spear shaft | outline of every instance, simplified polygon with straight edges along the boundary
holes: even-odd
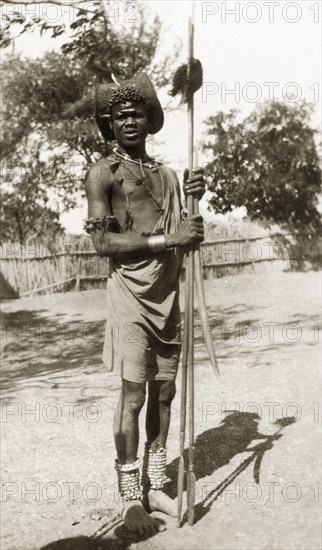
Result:
[[[189,336],[188,361],[188,376],[189,398],[189,451],[187,481],[187,517],[189,525],[193,525],[194,519],[195,497],[195,492],[196,480],[194,472],[194,253],[194,249],[191,249],[188,254],[187,262],[188,266],[188,274],[189,302],[188,306],[189,312],[188,328]],[[194,97],[192,93],[188,101],[188,157],[189,177],[193,176],[194,133]],[[189,20],[189,42],[188,65],[188,71],[187,76],[189,81],[191,67],[194,56],[194,2],[192,8],[192,14]],[[189,194],[187,204],[189,217],[194,214],[195,206],[195,199]]]
[[[184,449],[186,420],[187,394],[188,380],[189,382],[189,463],[187,477],[187,495],[188,523],[192,526],[194,514],[195,490],[195,476],[193,470],[194,423],[194,384],[193,367],[194,345],[193,339],[194,325],[194,252],[192,248],[186,255],[185,309],[184,320],[183,349],[182,360],[182,379],[181,398],[180,421],[180,453],[178,475],[178,524],[179,528],[181,524],[184,481]],[[188,158],[189,176],[192,177],[193,165],[194,139],[194,113],[193,94],[188,101]],[[190,61],[193,57],[194,28],[193,15],[189,19],[189,48],[188,71],[187,78],[189,78],[189,73]],[[194,203],[192,195],[187,198],[188,216],[192,216],[194,209]]]

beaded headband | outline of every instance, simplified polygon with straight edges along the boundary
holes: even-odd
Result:
[[[129,101],[134,102],[141,102],[149,106],[149,102],[139,91],[136,86],[132,85],[128,85],[130,86],[121,87],[114,92],[111,98],[108,103],[110,109],[111,111],[112,107],[118,103]]]

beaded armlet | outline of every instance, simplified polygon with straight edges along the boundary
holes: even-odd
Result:
[[[99,218],[89,218],[85,220],[84,225],[84,230],[89,234],[99,230],[103,230],[105,232],[111,232],[120,233],[120,226],[118,221],[115,216],[106,216]]]

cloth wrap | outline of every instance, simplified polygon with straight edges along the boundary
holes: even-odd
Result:
[[[121,260],[110,257],[110,266],[107,287],[107,318],[103,356],[103,360],[108,370],[112,370],[122,375],[122,367],[129,349],[127,343],[145,347],[140,338],[142,334],[150,336],[156,344],[181,347],[179,299],[179,278],[183,257],[183,251],[177,248],[150,255],[140,260]],[[159,168],[162,173],[164,181],[164,192],[163,211],[152,232],[156,234],[164,232],[166,234],[177,231],[181,222],[181,213],[182,209],[179,184],[176,173],[160,163]]]

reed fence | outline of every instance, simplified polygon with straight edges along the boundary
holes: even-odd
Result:
[[[48,293],[73,290],[77,291],[105,286],[108,273],[108,259],[99,257],[93,248],[84,250],[65,250],[53,254],[36,252],[33,248],[25,246],[14,246],[11,242],[0,245],[1,272],[12,288],[16,290],[20,296],[32,295],[38,293]],[[289,251],[274,234],[265,236],[208,241],[201,244],[202,259],[205,278],[220,277],[230,273],[236,273],[242,271],[251,271],[270,268],[274,265],[274,269],[283,270],[289,266]],[[185,266],[183,266],[181,278],[185,277]]]

